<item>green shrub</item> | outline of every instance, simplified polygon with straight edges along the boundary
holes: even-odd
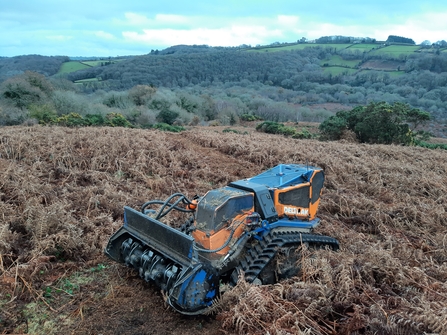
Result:
[[[58,119],[57,114],[55,110],[51,105],[47,104],[41,105],[37,105],[33,104],[28,107],[29,111],[29,116],[38,120],[39,124],[45,125],[56,124]]]
[[[280,129],[280,133],[286,136],[291,136],[295,135],[296,131],[297,130],[293,127],[289,127],[285,126]]]
[[[296,131],[297,130],[293,127],[288,127],[283,124],[272,121],[265,121],[257,125],[256,130],[259,131],[267,133],[276,134],[281,134],[287,136],[291,136],[295,135]]]
[[[323,139],[332,140],[338,140],[341,138],[343,131],[347,129],[347,122],[345,118],[336,115],[330,117],[322,123],[320,124],[319,129],[323,135]]]
[[[308,139],[312,138],[312,135],[307,128],[302,129],[302,131],[298,132],[296,132],[292,137],[292,138],[297,139]]]
[[[163,131],[178,132],[184,131],[185,129],[184,127],[180,126],[175,126],[164,123],[158,123],[153,126],[153,128]]]
[[[422,148],[435,149],[442,149],[447,150],[447,144],[440,144],[430,143],[423,141],[418,141],[414,144],[417,146],[424,147]]]
[[[273,121],[266,121],[257,125],[256,128],[257,131],[265,132],[266,133],[279,134],[280,132],[281,127],[284,127],[284,125]]]
[[[100,114],[86,114],[84,118],[86,122],[86,125],[93,126],[101,126],[105,124],[105,120],[103,116]]]
[[[83,118],[80,114],[76,113],[70,113],[61,116],[57,118],[57,124],[64,126],[71,127],[79,127],[88,125],[88,121],[84,119]]]
[[[355,133],[358,140],[364,143],[374,143],[387,144],[396,143],[408,145],[414,145],[419,136],[419,132],[413,130],[430,119],[430,114],[411,107],[407,104],[397,102],[392,105],[385,102],[373,102],[366,106],[359,106],[349,111],[340,111],[319,125],[320,130],[323,138],[334,140],[340,139],[342,134],[345,129],[349,129]],[[426,133],[421,135],[426,137]]]
[[[116,127],[132,127],[132,124],[120,113],[108,113],[106,116],[106,120],[105,124],[109,126]]]
[[[239,116],[240,120],[245,121],[256,121],[261,120],[263,119],[259,117],[259,116],[251,114],[246,113]]]
[[[171,126],[179,115],[179,113],[166,108],[159,112],[159,113],[157,116],[157,120],[162,123],[165,123]]]

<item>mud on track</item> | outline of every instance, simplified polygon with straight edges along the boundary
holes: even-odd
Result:
[[[148,130],[109,128],[84,128],[36,127],[0,127],[0,333],[69,334],[204,334],[242,333],[321,334],[420,334],[427,332],[443,334],[447,333],[447,213],[447,152],[397,146],[363,145],[344,142],[325,143],[312,140],[297,140],[257,133],[248,128],[241,129],[241,134],[223,133],[221,128],[195,128],[179,134]],[[166,307],[161,292],[151,284],[145,283],[131,270],[108,261],[102,252],[107,239],[122,223],[122,206],[127,205],[137,208],[147,200],[165,198],[175,192],[182,192],[190,197],[239,179],[252,176],[279,163],[307,163],[324,167],[327,178],[319,215],[323,220],[318,232],[336,237],[342,244],[341,252],[320,251],[316,256],[301,259],[305,277],[270,286],[254,287],[243,282],[223,297],[217,316],[183,317]]]

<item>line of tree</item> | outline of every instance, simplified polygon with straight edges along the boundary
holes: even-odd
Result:
[[[388,43],[397,43],[410,44],[415,45],[415,43],[413,39],[399,36],[393,35],[389,35],[386,41]]]
[[[334,35],[330,36],[323,36],[315,40],[316,43],[324,44],[331,43],[344,43],[348,44],[353,43],[375,43],[376,39],[368,37],[355,37],[349,36]]]

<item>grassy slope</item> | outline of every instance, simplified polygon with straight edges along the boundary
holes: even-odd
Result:
[[[411,54],[420,49],[420,46],[410,45],[390,45],[379,49],[371,50],[370,53],[374,55],[378,54],[379,55],[385,54],[400,55],[406,55]]]
[[[90,66],[78,61],[68,61],[70,62],[63,63],[60,69],[57,74],[64,74],[77,71],[80,70],[90,67]]]
[[[358,65],[360,61],[358,60],[344,60],[341,56],[337,55],[333,55],[329,60],[322,60],[321,63],[322,66],[326,64],[330,66],[341,66],[345,67],[354,68]]]

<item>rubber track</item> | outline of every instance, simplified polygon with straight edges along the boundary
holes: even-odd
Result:
[[[303,243],[307,243],[315,245],[320,245],[321,247],[328,246],[335,250],[339,249],[339,242],[334,238],[322,235],[311,234],[293,231],[282,231],[272,231],[265,235],[263,239],[252,248],[247,251],[245,256],[233,272],[231,276],[231,281],[235,284],[238,279],[238,275],[242,270],[245,276],[245,280],[250,283],[254,281],[262,271],[275,256],[280,248],[295,244],[297,247]]]

